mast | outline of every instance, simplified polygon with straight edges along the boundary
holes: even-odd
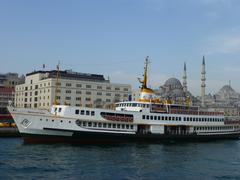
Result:
[[[205,107],[205,95],[206,81],[206,76],[205,61],[205,57],[203,56],[202,66],[201,79],[201,106],[204,107]]]
[[[143,80],[139,79],[139,82],[142,84],[141,89],[147,89],[147,77],[148,79],[147,74],[148,70],[149,58],[148,60],[149,56],[147,56],[145,60],[145,65],[144,69]]]
[[[57,67],[56,65],[57,69],[56,80],[55,92],[54,103],[52,104],[57,105],[59,104],[57,100],[57,95],[59,91],[58,92],[59,88],[59,84],[60,86],[59,82],[60,72],[59,73],[60,69],[60,63],[59,61]]]

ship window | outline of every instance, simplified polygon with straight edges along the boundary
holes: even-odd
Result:
[[[142,115],[142,119],[145,119],[145,115]]]
[[[190,121],[192,121],[192,117],[190,117]]]
[[[98,123],[98,127],[102,127],[102,123]]]
[[[81,126],[82,122],[78,119],[77,121],[76,119],[76,124],[79,126]]]
[[[91,116],[94,116],[95,114],[95,112],[93,111],[91,111]]]
[[[132,106],[132,107],[136,107],[137,105],[137,103],[133,103]]]
[[[59,121],[62,123],[63,121],[64,120]]]
[[[150,119],[153,120],[153,116],[150,116]]]
[[[92,127],[92,122],[88,122],[88,127]]]
[[[59,107],[58,112],[61,112],[62,108],[60,108]]]
[[[51,121],[54,122],[54,120]]]
[[[164,120],[164,116],[163,117],[162,115],[161,120]]]
[[[133,129],[133,125],[130,125],[130,128]]]
[[[127,129],[129,129],[129,125],[127,123],[126,128]]]
[[[116,128],[116,124],[113,124],[113,128]]]
[[[189,121],[189,117],[187,117],[187,121]]]
[[[108,123],[108,128],[111,128],[112,126],[112,124]]]
[[[146,119],[149,119],[149,115],[148,116],[147,114]]]
[[[75,111],[75,114],[79,114],[79,110],[77,108]]]
[[[122,124],[122,129],[125,129],[125,124]]]
[[[160,120],[160,118],[162,117],[158,116],[158,120]]]
[[[71,121],[68,122],[71,123]]]
[[[82,126],[86,126],[86,122],[84,120],[82,123]]]
[[[90,115],[90,111],[86,111],[86,115]]]
[[[154,116],[154,120],[157,120],[157,116]]]
[[[105,123],[103,123],[103,128],[106,128],[107,124]]]
[[[42,119],[39,120],[42,121]]]
[[[84,110],[81,110],[81,115],[84,115]]]
[[[97,123],[95,121],[93,124],[93,127],[97,127]]]
[[[195,118],[193,118],[193,121],[195,121]]]
[[[184,121],[186,121],[186,117],[184,117]]]
[[[169,122],[171,119],[171,117],[169,117]]]
[[[173,122],[175,119],[175,117],[172,117]],[[176,121],[178,121],[178,117],[176,117]]]
[[[120,124],[117,124],[117,128],[121,129],[120,128]]]
[[[45,120],[48,121],[48,119]]]

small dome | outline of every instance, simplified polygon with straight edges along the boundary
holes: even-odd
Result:
[[[169,87],[171,89],[182,89],[183,88],[181,83],[178,79],[174,78],[172,78],[168,79],[165,83],[164,86]]]

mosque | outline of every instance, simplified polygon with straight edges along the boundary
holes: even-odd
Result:
[[[206,86],[206,65],[204,55],[203,57],[201,75],[201,96],[196,97],[191,94],[192,93],[188,91],[187,84],[187,72],[186,63],[184,63],[183,79],[182,82],[179,79],[175,78],[170,78],[161,86],[157,89],[154,90],[156,95],[160,97],[160,99],[165,100],[171,100],[171,102],[179,104],[183,103],[190,100],[191,104],[198,106],[202,108],[212,109],[225,112],[225,114],[232,115],[240,115],[240,93],[236,92],[231,86],[229,83],[229,85],[225,85],[215,94],[207,94],[207,96],[205,92]],[[133,91],[132,97],[134,101],[135,100],[137,99],[139,95],[138,95],[137,91]]]

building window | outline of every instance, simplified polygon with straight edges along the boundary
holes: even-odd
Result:
[[[91,101],[91,98],[85,98],[86,101]]]
[[[118,87],[115,88],[116,91],[120,91],[120,88]]]
[[[35,89],[38,89],[38,85],[35,85]]]
[[[106,96],[111,96],[111,93],[106,93]]]
[[[102,95],[102,92],[97,92],[97,95]]]
[[[66,83],[67,88],[68,87],[71,87],[71,83]]]
[[[76,94],[81,94],[81,91],[76,91]]]
[[[106,99],[106,102],[111,102],[111,99]]]
[[[97,86],[97,89],[102,89],[102,86]]]
[[[106,87],[107,90],[111,90],[111,87],[107,86],[109,87]]]
[[[91,95],[91,92],[90,91],[86,91],[86,95]]]
[[[77,110],[79,109],[75,110],[75,114],[79,114],[79,110]]]
[[[122,90],[127,91],[128,91],[128,88],[125,88]]]
[[[66,90],[66,93],[69,94],[71,93],[71,90]]]
[[[81,100],[81,97],[76,97],[76,100],[79,101]]]
[[[86,85],[86,88],[91,88],[91,85]]]
[[[71,100],[71,97],[66,97],[65,99],[67,100]]]
[[[82,85],[80,84],[76,84],[76,87],[82,87]]]

